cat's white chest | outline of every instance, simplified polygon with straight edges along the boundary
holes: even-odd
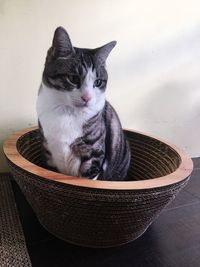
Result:
[[[70,146],[78,137],[82,136],[82,123],[75,117],[66,113],[60,114],[59,110],[56,112],[50,113],[45,115],[41,118],[40,118],[45,138],[47,141],[47,148],[51,153],[51,158],[48,163],[49,165],[57,167],[60,172],[71,175],[75,176],[79,175],[80,162],[80,158],[76,157],[71,150]]]
[[[41,121],[42,127],[44,131],[45,136],[48,137],[48,140],[56,140],[61,143],[69,146],[74,142],[76,138],[82,136],[82,130],[83,122],[75,116],[66,111],[64,107],[58,107],[56,111],[56,109],[45,114],[41,117]]]
[[[46,148],[48,149],[52,156],[49,159],[48,164],[53,167],[57,167],[59,171],[65,174],[76,176],[80,175],[79,174],[80,164],[80,159],[71,151],[70,145],[77,139],[75,138],[81,137],[83,133],[82,130],[85,119],[82,114],[74,113],[70,108],[65,105],[66,100],[64,94],[57,94],[53,90],[46,92],[45,88],[42,88],[37,101],[37,111],[39,120],[42,127],[44,136],[47,142]]]

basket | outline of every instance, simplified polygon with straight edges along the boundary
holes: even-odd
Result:
[[[174,146],[152,137],[136,132],[126,130],[125,133],[130,143],[131,149],[131,162],[128,174],[128,181],[105,181],[91,180],[84,178],[68,176],[48,170],[42,167],[41,146],[41,140],[38,128],[29,128],[16,133],[6,140],[4,144],[4,150],[11,172],[41,224],[52,234],[61,239],[74,244],[89,247],[111,247],[121,245],[137,239],[152,223],[158,216],[165,206],[173,200],[176,195],[186,184],[191,174],[193,167],[192,161],[179,149]]]

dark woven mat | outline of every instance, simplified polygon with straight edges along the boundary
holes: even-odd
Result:
[[[31,263],[27,249],[23,232],[16,205],[14,195],[12,189],[10,180],[11,178],[9,174],[0,174],[0,266],[5,267],[9,266],[10,267],[23,267],[23,266],[27,267],[31,266]]]

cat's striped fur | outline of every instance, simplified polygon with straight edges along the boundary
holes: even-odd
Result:
[[[49,50],[47,55],[45,67],[43,74],[43,80],[39,91],[37,103],[37,110],[41,135],[43,138],[43,149],[46,166],[57,169],[59,171],[66,174],[102,180],[124,180],[127,173],[130,161],[130,150],[129,145],[123,133],[119,119],[115,111],[112,107],[105,99],[105,91],[108,77],[105,67],[105,61],[110,52],[115,45],[114,41],[100,48],[94,49],[83,49],[73,47],[67,33],[63,28],[59,27],[55,32],[52,46]]]

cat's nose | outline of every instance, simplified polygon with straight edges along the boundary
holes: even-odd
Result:
[[[85,103],[87,103],[91,100],[91,96],[87,95],[82,95],[81,98]]]

